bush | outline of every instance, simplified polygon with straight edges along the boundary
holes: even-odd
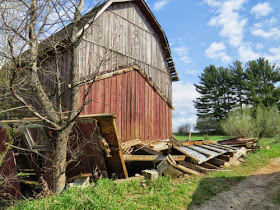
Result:
[[[253,109],[249,108],[246,108],[242,109],[238,109],[228,113],[228,114],[227,118],[223,121],[221,122],[221,126],[226,134],[230,135],[231,136],[239,136],[254,137],[258,137],[260,133],[258,129],[257,125],[253,116]]]
[[[185,123],[181,125],[180,125],[178,129],[178,134],[181,135],[186,135],[190,132],[191,126],[191,124],[189,123]]]
[[[259,137],[274,137],[280,134],[280,115],[278,109],[276,105],[267,108],[261,105],[256,108],[248,108],[238,109],[230,112],[225,120],[221,122],[221,126],[226,134],[233,136]]]

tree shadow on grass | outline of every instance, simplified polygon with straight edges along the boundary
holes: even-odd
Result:
[[[192,209],[196,209],[202,204],[211,199],[220,193],[219,197],[211,202],[211,206],[207,206],[207,209],[216,209],[214,210],[223,209],[280,209],[280,205],[278,203],[278,197],[277,192],[280,192],[280,172],[274,172],[248,176],[223,177],[219,177],[211,178],[207,177],[201,180],[197,188],[192,197],[192,201],[188,207],[188,208]],[[246,177],[246,181],[242,182],[242,184],[238,185],[241,181],[245,180]],[[233,191],[232,188],[236,186]]]
[[[211,199],[220,193],[224,191],[228,191],[229,190],[234,186],[235,186],[246,178],[245,176],[237,176],[235,177],[217,177],[211,178],[207,177],[202,179],[201,180],[198,187],[197,188],[192,197],[192,201],[189,207],[196,206],[198,206],[202,204]]]

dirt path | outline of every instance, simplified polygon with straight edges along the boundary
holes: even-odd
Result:
[[[202,206],[198,207],[194,206],[190,209],[201,210],[237,210],[244,209],[248,210],[271,209],[280,210],[280,205],[275,204],[273,201],[276,197],[277,192],[279,192],[280,188],[280,157],[271,161],[269,165],[259,170],[253,175],[250,176],[229,191],[223,192],[216,196],[211,200],[207,202]]]

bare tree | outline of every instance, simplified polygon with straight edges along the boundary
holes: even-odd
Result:
[[[56,134],[53,146],[52,168],[53,174],[53,191],[58,194],[64,189],[66,180],[65,174],[67,165],[66,161],[68,140],[76,119],[82,111],[87,102],[86,98],[90,90],[100,68],[109,58],[108,56],[101,59],[99,64],[96,64],[96,74],[91,75],[86,81],[81,81],[79,77],[79,44],[85,31],[80,26],[85,17],[82,17],[82,11],[84,4],[84,0],[73,0],[69,1],[59,0],[46,1],[38,0],[21,0],[15,1],[12,0],[8,1],[1,1],[1,4],[6,2],[5,7],[0,7],[1,21],[0,25],[4,35],[7,45],[0,51],[0,58],[3,64],[2,71],[8,71],[7,79],[9,84],[9,89],[11,94],[21,105],[12,109],[25,109],[34,116],[41,120],[42,123],[50,129],[55,130]],[[64,80],[61,77],[62,70],[60,65],[61,53],[67,50],[71,56],[71,64],[69,72],[69,84],[65,90]],[[82,105],[78,104],[78,97],[79,85],[84,82],[87,82],[88,88],[85,92]],[[48,72],[41,64],[51,56],[54,66]],[[62,97],[65,92],[69,93],[70,99],[69,106],[63,106]],[[61,26],[63,29],[63,35],[57,34],[52,35],[46,39],[45,38],[50,32],[55,33]],[[51,91],[43,81],[50,80],[53,87]]]

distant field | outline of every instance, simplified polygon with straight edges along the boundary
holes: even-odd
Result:
[[[201,134],[197,133],[192,133],[190,140],[192,141],[199,140],[208,140],[218,141],[228,139],[233,137],[229,136],[224,136],[208,135],[208,137],[210,139],[207,139],[207,135],[205,136]],[[177,140],[184,141],[188,138],[188,136],[185,136],[179,135],[176,133],[172,133],[179,139]]]

